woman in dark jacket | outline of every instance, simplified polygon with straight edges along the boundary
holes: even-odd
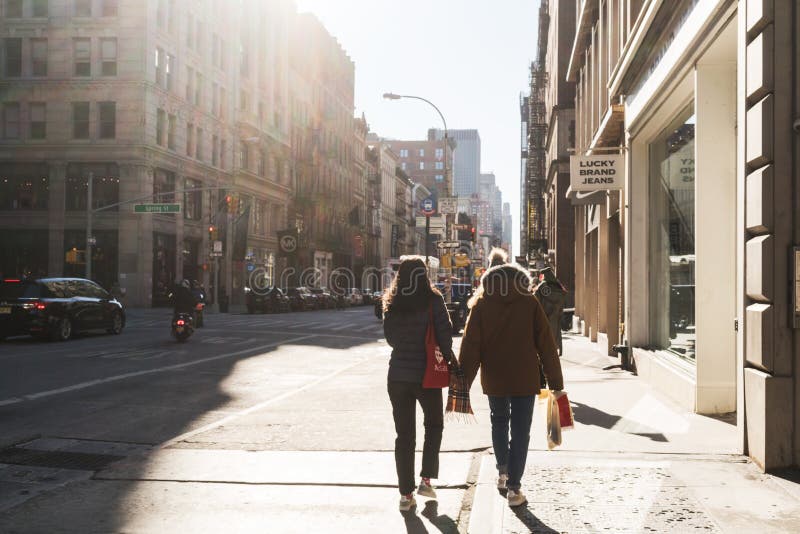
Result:
[[[426,364],[426,334],[431,315],[438,345],[449,362],[453,362],[452,349],[452,327],[442,295],[433,287],[427,275],[426,267],[421,257],[407,257],[401,261],[397,274],[383,297],[383,320],[385,337],[392,350],[388,374],[388,392],[392,405],[393,415],[397,436],[395,443],[395,458],[399,484],[401,512],[409,510],[416,504],[413,494],[415,483],[414,469],[416,441],[415,430],[416,402],[422,406],[425,431],[420,485],[417,490],[420,495],[435,498],[436,494],[430,483],[430,478],[438,478],[439,456],[443,427],[443,398],[441,389],[427,389],[422,387]]]

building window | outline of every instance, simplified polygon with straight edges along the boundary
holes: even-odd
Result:
[[[418,152],[418,156],[420,157],[424,157],[425,155],[425,150],[423,149],[419,149]]]
[[[88,38],[77,38],[73,40],[74,62],[74,76],[91,76],[91,40]]]
[[[650,172],[650,266],[651,338],[653,348],[666,350],[690,361],[695,361],[695,175],[694,171],[695,133],[695,119],[693,111],[689,110],[670,126],[649,146],[651,167]]]
[[[443,182],[444,178],[444,176],[442,175],[435,175],[435,181],[438,182]]]
[[[420,161],[419,164],[419,170],[424,170],[425,168],[425,163],[422,161]]]
[[[202,105],[202,99],[203,77],[200,72],[196,72],[196,78],[194,98],[194,103],[197,107]]]
[[[217,83],[212,83],[212,106],[211,113],[215,116],[219,116],[219,88]]]
[[[6,139],[20,139],[20,103],[11,102],[11,103],[3,103],[3,137]]]
[[[90,136],[90,102],[73,102],[72,106],[73,128],[73,139],[88,139]]]
[[[186,138],[186,155],[190,157],[193,155],[193,147],[194,127],[193,123],[187,123]]]
[[[196,147],[195,156],[197,160],[203,161],[204,156],[203,151],[203,130],[200,128],[196,128]]]
[[[407,169],[407,163],[405,162],[401,162],[401,169],[404,171],[408,170]]]
[[[4,38],[5,50],[5,73],[6,77],[20,77],[22,73],[22,38]]]
[[[217,135],[212,135],[212,166],[217,166],[219,159],[219,139]]]
[[[164,131],[166,119],[166,112],[162,109],[157,109],[156,135],[156,143],[159,147],[164,145]]]
[[[219,163],[220,168],[225,169],[226,165],[227,143],[225,139],[221,139],[220,142],[220,165]]]
[[[165,83],[166,81],[165,90],[172,91],[174,87],[173,81],[174,75],[175,61],[175,57],[170,54],[165,54],[165,59],[164,63],[165,71]]]
[[[30,121],[30,139],[46,139],[46,103],[30,103],[29,107]]]
[[[157,86],[161,87],[165,87],[165,75],[167,56],[163,49],[159,48],[156,48],[155,55],[155,81]]]
[[[39,77],[43,77],[47,76],[48,58],[48,44],[47,39],[31,39],[31,72],[33,76]]]
[[[257,236],[265,236],[264,221],[264,216],[266,209],[266,202],[261,200],[257,200],[254,202],[253,219],[253,229],[252,233]]]
[[[194,69],[187,66],[187,72],[186,95],[185,97],[188,102],[192,102],[194,95],[194,81],[195,83]]]
[[[118,0],[102,0],[102,10],[101,12],[103,17],[116,17],[118,14]]]
[[[46,165],[40,164],[16,163],[5,162],[0,171],[0,210],[44,210],[48,209],[49,188],[48,169]],[[4,256],[10,251],[4,249]],[[14,232],[3,232],[3,234],[9,234]]]
[[[176,115],[172,114],[169,114],[168,117],[167,142],[167,147],[172,150],[175,150],[176,143],[175,134],[176,134],[177,120]]]
[[[193,191],[201,187],[201,183],[198,181],[186,178],[184,188],[184,218],[187,220],[197,221],[201,220],[202,214],[202,191]]]
[[[4,13],[6,18],[23,18],[23,4],[22,0],[5,0],[5,6]]]
[[[435,156],[437,159],[441,159],[443,156],[443,149],[441,148],[436,148],[435,151]]]
[[[240,168],[245,170],[249,170],[248,152],[248,148],[244,140],[240,140],[240,152],[239,156],[240,160]]]
[[[118,165],[111,163],[68,163],[66,171],[66,194],[65,207],[67,211],[86,211],[88,178],[93,176],[92,187],[93,206],[96,208],[119,203],[119,174]],[[115,211],[118,207],[108,208]]]
[[[33,17],[47,17],[49,14],[49,0],[33,0],[32,5],[32,13]]]
[[[92,17],[92,0],[74,0],[74,16],[79,17]]]
[[[257,170],[259,176],[264,177],[266,176],[266,154],[264,150],[259,150]]]
[[[240,110],[245,112],[249,110],[248,109],[249,99],[247,91],[241,89],[240,94]]]
[[[400,157],[404,158],[408,157],[408,149],[400,149]]]
[[[435,169],[438,170],[442,170],[444,167],[444,163],[440,161],[436,161],[438,162],[435,162]]]
[[[99,102],[100,135],[100,139],[114,139],[116,131],[116,102]]]
[[[157,168],[154,173],[153,188],[153,201],[160,203],[170,203],[174,202],[175,182],[175,174],[176,173]]]
[[[117,56],[118,52],[117,47],[117,38],[104,38],[100,40],[101,56],[101,74],[104,76],[117,76]]]

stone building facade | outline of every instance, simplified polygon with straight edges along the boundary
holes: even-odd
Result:
[[[3,62],[0,83],[3,129],[0,145],[0,226],[3,273],[83,275],[83,263],[67,263],[66,251],[86,249],[86,203],[88,179],[93,179],[93,208],[121,204],[94,214],[93,273],[107,287],[116,282],[126,291],[128,305],[160,305],[176,277],[187,276],[212,286],[215,272],[209,258],[212,225],[227,246],[220,279],[221,291],[231,294],[235,284],[242,284],[244,260],[271,263],[274,229],[283,226],[290,184],[287,169],[287,19],[291,5],[281,0],[267,2],[245,1],[237,11],[221,1],[200,3],[159,0],[70,2],[3,2],[0,29]],[[181,214],[134,214],[133,203],[176,202],[183,204]],[[247,225],[245,249],[234,259],[233,225]],[[224,199],[233,194],[241,211],[231,215]]]
[[[576,202],[576,310],[585,334],[610,345],[618,311],[620,336],[639,375],[687,409],[700,414],[734,414],[738,433],[736,448],[767,470],[800,465],[800,327],[798,297],[800,264],[798,223],[800,182],[797,85],[800,80],[800,61],[797,54],[800,8],[795,2],[759,0],[683,0],[669,4],[648,0],[577,0],[576,27],[567,79],[576,82],[576,153],[583,155],[604,153],[619,146],[625,164],[624,188],[619,191],[599,191]]]

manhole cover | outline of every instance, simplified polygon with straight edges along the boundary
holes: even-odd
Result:
[[[100,470],[121,459],[125,456],[59,451],[45,451],[28,449],[16,447],[12,447],[0,451],[0,463],[18,465],[45,467],[76,470],[93,471]]]

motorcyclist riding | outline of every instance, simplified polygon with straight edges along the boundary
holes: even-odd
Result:
[[[172,295],[174,313],[173,314],[173,320],[181,313],[186,313],[194,316],[196,306],[198,301],[191,289],[190,280],[184,279],[176,282],[176,285]]]

